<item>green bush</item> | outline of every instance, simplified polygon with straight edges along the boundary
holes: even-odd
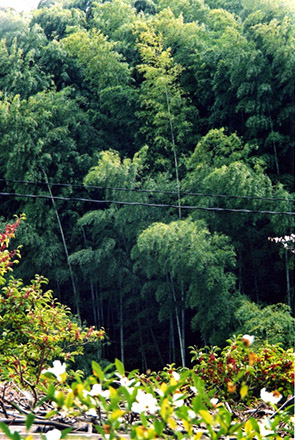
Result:
[[[237,333],[247,333],[255,335],[257,343],[259,340],[263,344],[266,340],[271,344],[276,344],[280,343],[282,347],[286,349],[292,347],[294,343],[295,323],[295,319],[291,314],[291,310],[288,305],[281,303],[274,304],[263,307],[246,299],[241,302],[240,307],[235,311],[235,316],[241,325]]]
[[[42,370],[54,359],[73,360],[75,356],[83,352],[83,345],[92,341],[100,341],[104,339],[105,333],[103,329],[97,330],[93,328],[81,328],[74,320],[69,308],[59,303],[53,296],[51,291],[43,291],[43,285],[47,285],[47,279],[37,274],[29,285],[25,285],[22,280],[17,280],[12,276],[13,264],[17,263],[16,257],[20,258],[20,249],[13,251],[8,250],[10,239],[14,237],[16,229],[25,216],[21,216],[11,225],[7,225],[4,232],[0,236],[0,360],[0,380],[12,380],[20,383],[24,386],[38,384]]]

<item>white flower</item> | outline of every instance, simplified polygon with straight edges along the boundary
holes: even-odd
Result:
[[[96,408],[89,408],[91,409],[87,410],[85,414],[90,416],[94,416],[97,417],[97,413],[95,409]]]
[[[53,367],[46,369],[48,370],[43,370],[42,373],[46,373],[47,372],[54,374],[61,383],[62,379],[62,375],[66,372],[66,365],[65,363],[61,364],[62,363],[58,360],[54,360],[56,361],[53,361]]]
[[[175,395],[174,393],[172,397],[173,403],[173,405],[178,408],[182,406],[184,403],[184,395],[181,393],[175,393]]]
[[[263,401],[269,403],[274,404],[278,403],[281,399],[282,397],[282,395],[276,390],[272,392],[267,392],[265,388],[262,388],[260,392],[260,396]]]
[[[242,340],[243,342],[247,347],[253,344],[255,337],[251,335],[246,335],[248,334],[244,335],[243,334]]]
[[[24,396],[27,400],[32,401],[30,402],[34,401],[34,397],[33,396],[29,391],[23,390],[22,392]]]
[[[129,379],[125,376],[121,376],[118,372],[117,375],[119,377],[119,381],[115,381],[118,383],[122,386],[126,388],[131,393],[133,392],[134,388],[135,387],[140,385],[138,381],[137,383],[133,377],[133,379]]]
[[[129,387],[134,384],[134,381],[133,380],[129,380],[126,376],[122,377],[121,376],[119,383],[122,385],[120,386]]]
[[[91,392],[87,391],[88,390],[83,389],[82,394],[84,399],[88,399],[88,401],[90,401],[92,405],[96,405],[96,403],[95,399],[91,396]]]
[[[154,391],[161,397],[165,396],[164,395],[164,392],[160,389],[155,389]]]
[[[188,411],[188,415],[190,419],[195,419],[196,418],[196,414],[195,411],[191,410],[190,408]]]
[[[94,397],[95,396],[101,396],[109,400],[110,394],[109,390],[102,390],[102,388],[101,384],[94,384],[90,392],[89,391],[89,395]]]
[[[132,405],[131,410],[136,413],[148,412],[152,414],[157,412],[158,408],[157,401],[157,399],[153,397],[153,395],[149,393],[145,393],[142,389],[138,389],[136,397],[136,401]]]
[[[178,373],[175,371],[173,371],[172,374],[173,378],[177,381],[179,381],[180,377],[179,373]]]
[[[270,428],[270,421],[267,417],[263,417],[260,421],[258,421],[259,428],[260,430],[260,434],[261,434],[263,438],[270,434],[273,434],[273,430],[268,428]]]
[[[59,440],[61,437],[61,431],[57,429],[52,429],[54,430],[49,431],[45,434],[46,440]]]
[[[197,395],[198,393],[198,391],[196,387],[194,386],[190,386],[190,390],[195,394]]]
[[[219,399],[217,398],[211,398],[210,401],[213,406],[216,406],[219,401]]]

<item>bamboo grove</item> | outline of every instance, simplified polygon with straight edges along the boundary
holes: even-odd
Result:
[[[81,321],[106,330],[108,342],[99,353],[92,349],[85,358],[122,359],[128,368],[154,369],[173,362],[184,365],[189,363],[187,347],[191,345],[222,344],[234,333],[249,333],[287,348],[292,344],[294,325],[294,252],[268,239],[292,234],[294,226],[294,162],[295,2],[283,0],[41,0],[37,9],[28,14],[18,14],[10,8],[0,8],[0,175],[1,221],[3,226],[16,214],[25,213],[27,218],[17,232],[17,243],[22,244],[22,260],[15,270],[20,279],[31,280],[36,272],[46,277],[58,300],[68,305]]]

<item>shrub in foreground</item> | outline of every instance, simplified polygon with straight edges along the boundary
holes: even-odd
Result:
[[[196,375],[194,370],[182,369],[178,372],[174,368],[152,375],[141,375],[136,370],[127,374],[122,363],[116,359],[115,364],[111,364],[103,370],[94,360],[92,364],[92,374],[84,380],[77,374],[72,382],[68,384],[65,364],[56,361],[51,369],[41,372],[48,385],[42,388],[48,400],[52,402],[54,409],[47,414],[47,418],[59,415],[63,417],[83,417],[104,440],[122,439],[128,437],[132,439],[190,439],[197,440],[201,438],[221,439],[226,437],[240,439],[293,439],[292,418],[289,413],[291,407],[287,405],[278,410],[277,405],[284,397],[276,390],[269,391],[262,389],[257,403],[262,404],[269,403],[268,409],[273,408],[269,416],[259,420],[249,416],[243,419],[237,417],[227,403],[213,396],[206,389],[205,383]],[[57,440],[68,433],[68,429],[61,432],[55,429],[48,432],[45,440]],[[0,427],[13,440],[17,440],[6,426],[0,423]],[[28,429],[33,422],[35,416],[29,416],[27,422]],[[247,399],[247,391],[241,391],[240,399]]]
[[[71,314],[70,309],[57,301],[50,290],[44,291],[43,286],[47,284],[47,279],[37,274],[28,286],[21,280],[13,278],[13,267],[21,256],[19,248],[13,251],[8,250],[10,240],[14,237],[18,226],[25,218],[24,214],[12,224],[7,225],[4,232],[0,234],[0,366],[0,379],[18,382],[23,386],[30,386],[34,388],[39,382],[41,373],[54,359],[73,360],[75,356],[83,352],[83,345],[92,341],[100,341],[104,339],[105,333],[103,329],[97,330],[93,328],[81,328],[75,321]]]
[[[233,400],[239,400],[241,392],[246,393],[248,402],[259,396],[260,390],[266,388],[277,390],[286,397],[293,394],[294,386],[294,354],[292,349],[284,350],[279,344],[273,345],[266,342],[255,347],[249,341],[247,335],[243,336],[240,335],[228,341],[228,345],[222,350],[218,347],[207,347],[200,349],[195,347],[191,347],[193,367],[195,374],[203,379],[206,384],[206,389],[212,391],[220,397]]]

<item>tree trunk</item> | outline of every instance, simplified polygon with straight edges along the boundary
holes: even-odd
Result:
[[[183,345],[183,337],[181,329],[181,325],[177,303],[176,295],[172,279],[170,275],[170,281],[173,297],[174,302],[175,306],[175,311],[176,323],[179,341],[180,346],[181,362],[183,367],[185,367],[185,349]]]
[[[254,282],[255,288],[256,298],[256,302],[259,303],[259,291],[258,286],[257,277],[255,273],[255,268],[253,268],[254,272]]]
[[[178,213],[179,219],[180,221],[182,216],[181,214],[180,193],[180,181],[179,177],[178,160],[177,156],[175,139],[174,130],[171,114],[170,107],[170,101],[166,85],[165,86],[165,92],[167,105],[167,109],[169,118],[170,131],[172,144],[174,160],[176,179],[177,188],[178,208]]]
[[[183,353],[184,361],[184,365],[185,363],[185,323],[185,298],[183,282],[182,281],[181,292],[181,300],[182,304],[181,313],[181,323],[182,341]]]
[[[287,249],[285,249],[285,258],[286,276],[287,294],[287,303],[291,310],[291,302],[290,285],[289,266],[289,262]]]
[[[97,308],[97,314],[99,318],[99,326],[103,326],[104,328],[104,315],[103,302],[102,293],[101,284],[97,285],[97,283],[96,282],[95,289],[95,293]],[[99,289],[99,294],[98,291],[98,287]]]
[[[52,202],[52,203],[56,216],[60,231],[66,257],[67,263],[69,269],[70,277],[72,285],[76,309],[76,313],[78,317],[79,322],[81,323],[81,319],[79,303],[79,297],[74,278],[74,274],[69,260],[69,255],[65,238],[62,226],[56,205],[52,193],[51,189],[46,172],[43,170],[48,189]]]
[[[97,307],[95,297],[93,281],[90,277],[90,284],[91,294],[92,304],[93,312],[94,324],[96,328],[98,328],[98,324]]]
[[[141,322],[139,316],[138,304],[136,304],[136,317],[138,330],[140,346],[141,359],[142,365],[142,371],[147,371],[147,363],[144,348],[143,339]]]
[[[276,144],[274,140],[272,142],[274,154],[275,165],[277,174],[279,177],[280,173],[279,164],[277,150]],[[273,122],[270,111],[269,107],[269,103],[267,106],[268,110],[268,112],[270,120],[270,124],[271,132],[274,132]]]
[[[155,348],[159,357],[160,362],[164,367],[164,361],[162,357],[161,351],[159,347],[159,345],[156,339],[156,337],[153,330],[151,326],[150,320],[148,320],[148,323],[150,331],[154,345]]]
[[[176,356],[174,332],[173,317],[171,312],[170,314],[170,328],[169,347],[169,363],[174,363],[176,359]]]
[[[124,364],[124,337],[123,318],[123,296],[122,291],[121,280],[120,278],[119,295],[119,316],[120,336],[120,348],[121,360]]]

